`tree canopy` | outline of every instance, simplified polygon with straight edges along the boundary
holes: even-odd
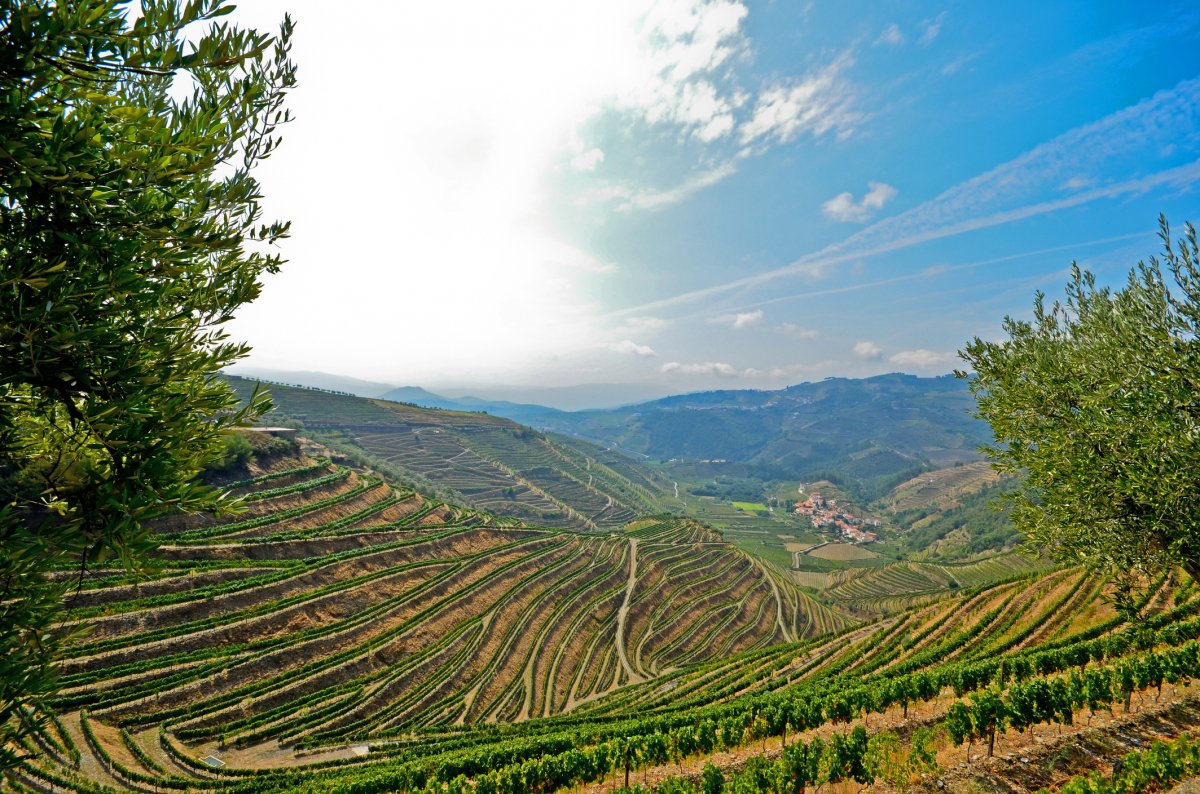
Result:
[[[1184,236],[1173,243],[1166,220],[1160,219],[1163,256],[1138,263],[1118,290],[1098,285],[1094,274],[1073,265],[1064,300],[1048,305],[1040,292],[1035,296],[1032,320],[1005,319],[1003,341],[973,340],[960,354],[974,371],[958,373],[969,378],[980,416],[991,424],[996,443],[986,450],[996,468],[1022,477],[1013,497],[1013,521],[1030,542],[1063,558],[1125,574],[1124,580],[1179,564],[1200,580],[1200,255],[1195,228],[1188,223]]]
[[[139,13],[121,0],[0,0],[0,541],[0,749],[36,711],[37,701],[54,685],[50,664],[58,641],[51,630],[68,585],[46,573],[116,561],[134,567],[153,545],[145,522],[168,511],[220,511],[225,495],[197,483],[197,473],[220,452],[222,433],[264,410],[262,399],[243,409],[215,373],[248,352],[222,330],[238,307],[258,296],[261,274],[277,270],[282,258],[269,247],[288,234],[287,223],[261,221],[261,190],[251,170],[279,144],[278,127],[289,119],[282,103],[296,76],[289,54],[292,23],[286,17],[277,35],[241,29],[220,19],[233,9],[225,0],[144,0]],[[11,752],[0,750],[0,766],[13,762]]]

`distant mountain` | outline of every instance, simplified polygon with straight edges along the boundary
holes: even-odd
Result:
[[[951,376],[927,378],[901,374],[890,374],[864,379],[833,378],[774,390],[723,390],[675,396],[617,409],[541,415],[524,420],[541,429],[568,433],[659,461],[702,462],[721,461],[722,471],[768,480],[829,478],[857,488],[862,496],[872,497],[921,471],[980,459],[977,448],[991,439],[988,425],[970,415],[975,404],[964,382]]]
[[[394,388],[375,396],[386,400],[416,405],[421,407],[461,411],[474,409],[466,407],[459,402],[432,392],[420,387],[408,386],[404,387]]]
[[[227,374],[294,386],[310,387],[343,392],[363,397],[379,397],[386,392],[395,388],[392,384],[368,381],[346,376],[316,371],[300,371],[280,370],[249,367],[238,367]]]
[[[479,399],[490,402],[544,406],[563,411],[602,410],[624,406],[660,398],[671,392],[659,386],[623,383],[588,383],[568,386],[519,386],[492,384],[458,387],[433,387],[439,392],[456,399],[466,399],[459,396],[469,394]]]
[[[381,399],[412,404],[423,407],[458,411],[481,412],[503,417],[524,424],[535,425],[547,421],[552,421],[555,416],[564,412],[557,409],[540,405],[516,403],[502,400],[490,400],[467,396],[456,398],[450,398],[435,394],[419,387],[404,387],[391,390],[381,395]]]
[[[495,384],[437,387],[435,392],[420,386],[399,386],[395,384],[371,381],[326,372],[283,370],[240,365],[226,373],[290,386],[309,387],[344,392],[362,397],[387,399],[419,405],[457,410],[488,410],[487,405],[506,406],[506,410],[534,415],[537,409],[553,411],[601,410],[623,406],[663,396],[664,389],[643,384],[595,383],[556,387],[522,386]]]

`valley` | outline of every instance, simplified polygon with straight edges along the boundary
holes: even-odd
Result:
[[[315,3],[272,0],[0,0],[0,794],[1197,794],[1200,780],[1200,236],[1194,224],[1200,169],[1200,18],[1193,3],[790,3],[699,0],[612,2]]]
[[[609,428],[644,427],[661,413],[672,415],[681,435],[700,443],[713,416],[750,414],[772,423],[803,410],[809,429],[788,431],[771,448],[792,449],[789,467],[734,458],[694,460],[632,457],[576,437],[532,429],[486,413],[420,407],[322,390],[228,378],[245,399],[257,384],[268,386],[277,405],[271,420],[295,424],[348,461],[370,466],[410,486],[460,504],[538,525],[590,530],[618,527],[637,516],[665,512],[693,517],[715,528],[739,548],[794,574],[807,586],[826,581],[816,574],[842,573],[913,557],[936,563],[967,564],[1012,547],[1018,540],[1005,514],[991,508],[1000,483],[965,440],[980,438],[979,423],[966,415],[964,389],[953,379],[888,376],[860,381],[829,380],[777,392],[720,392],[691,395],[605,412],[542,410],[560,423],[592,423]],[[921,454],[903,453],[904,466],[889,475],[863,477],[862,463],[889,444],[911,443]],[[843,538],[871,544],[871,555],[797,555],[794,549]],[[813,511],[800,505],[811,493],[824,494],[841,509],[822,510],[821,527],[812,526]],[[437,404],[456,404],[419,390],[391,392]],[[799,480],[802,471],[836,479]],[[538,406],[523,405],[517,414],[527,418]],[[756,428],[765,440],[781,431]],[[495,410],[512,405],[475,402]],[[849,524],[837,518],[841,510],[853,517]],[[846,528],[871,535],[846,536]],[[898,407],[913,399],[918,408]],[[933,460],[953,461],[938,469]]]
[[[827,568],[811,572],[755,555],[697,520],[670,514],[640,518],[610,530],[541,527],[446,502],[388,482],[378,474],[313,456],[327,448],[285,431],[250,436],[257,451],[247,464],[216,477],[246,501],[243,514],[220,522],[181,517],[157,524],[158,562],[149,578],[94,570],[74,598],[61,630],[78,635],[60,666],[61,688],[39,745],[43,752],[9,780],[19,790],[99,792],[109,790],[285,791],[520,790],[620,779],[624,747],[635,780],[665,786],[700,777],[714,762],[731,780],[787,758],[782,745],[839,741],[853,727],[897,743],[926,728],[939,772],[963,783],[995,765],[963,767],[945,724],[964,695],[1002,680],[1000,692],[1067,673],[1081,653],[1103,665],[1140,664],[1146,653],[1171,654],[1174,688],[1166,702],[1135,694],[1147,714],[1190,705],[1200,588],[1182,573],[1151,583],[1139,612],[1149,634],[1137,633],[1114,611],[1105,578],[1005,551],[958,563],[888,559],[865,546],[817,538],[796,555]],[[976,474],[953,471],[897,490],[893,497],[907,509],[924,503],[915,491],[952,503]],[[1049,755],[1034,779],[1053,782],[1065,770]],[[1080,739],[1103,729],[1089,715]]]

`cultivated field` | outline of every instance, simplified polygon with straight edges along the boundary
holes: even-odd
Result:
[[[977,461],[923,473],[897,486],[882,502],[887,508],[897,512],[931,506],[941,509],[946,509],[956,505],[962,496],[977,492],[1000,481],[1000,477],[988,461]]]
[[[877,559],[879,555],[868,548],[854,544],[836,543],[827,543],[819,546],[807,552],[808,556],[816,557],[822,559],[842,561]]]
[[[530,527],[424,498],[342,467],[292,454],[247,473],[234,489],[248,500],[244,514],[223,523],[178,519],[159,525],[161,567],[151,579],[136,581],[100,572],[85,582],[62,629],[85,632],[60,665],[62,689],[53,704],[68,735],[80,736],[95,779],[113,786],[136,784],[138,776],[193,773],[170,759],[175,751],[251,764],[301,763],[303,756],[277,748],[387,741],[421,729],[487,723],[514,723],[571,712],[623,687],[655,679],[679,667],[842,629],[852,622],[809,598],[782,573],[733,548],[699,523],[672,517],[641,519],[626,532],[597,534]],[[172,772],[157,772],[144,753]]]
[[[404,404],[275,385],[269,387],[277,408],[275,416],[301,421],[305,428],[327,435],[332,446],[356,449],[417,482],[451,492],[455,501],[473,508],[543,526],[596,530],[619,527],[636,516],[659,512],[661,501],[670,484],[653,472],[601,447],[562,437],[543,434],[501,418],[484,414],[421,408]],[[232,377],[229,382],[243,395],[248,395],[256,382]]]
[[[957,565],[904,561],[875,567],[851,569],[833,572],[830,577],[830,585],[824,596],[856,612],[878,614],[896,611],[962,590],[1037,572],[1045,568],[1046,563],[1014,552],[1009,552],[975,562]]]
[[[87,629],[60,665],[62,689],[24,764],[5,779],[3,789],[22,792],[198,791],[300,793],[421,791],[490,794],[581,789],[600,794],[630,781],[694,792],[707,767],[720,769],[733,791],[762,790],[781,773],[812,787],[867,774],[935,792],[929,764],[937,763],[945,791],[976,784],[978,768],[1005,790],[1060,784],[1079,766],[1062,762],[1063,741],[1096,748],[1089,764],[1112,768],[1105,749],[1137,746],[1114,737],[1154,738],[1200,724],[1200,696],[1190,682],[1200,677],[1200,587],[1179,571],[1144,583],[1133,622],[1114,611],[1110,582],[1078,569],[1048,569],[1015,554],[959,565],[896,563],[835,573],[826,592],[873,621],[855,621],[815,601],[786,572],[743,553],[699,523],[670,516],[643,518],[608,534],[537,528],[433,500],[325,461],[284,454],[233,483],[249,507],[238,519],[217,523],[182,518],[159,525],[161,563],[154,575],[137,581],[99,570],[87,579],[63,630]],[[966,739],[1029,755],[1023,764],[979,763],[980,747],[961,746]],[[1056,746],[1032,741],[1059,726]],[[813,764],[794,764],[801,749]]]

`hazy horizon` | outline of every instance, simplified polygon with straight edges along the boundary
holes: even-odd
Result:
[[[1115,284],[1135,262],[1159,251],[1156,219],[1200,220],[1200,13],[1188,2],[1141,7],[1066,1],[982,7],[945,3],[748,4],[743,2],[342,4],[336,14],[315,3],[259,0],[235,13],[240,23],[271,28],[288,10],[297,21],[295,56],[301,70],[282,147],[262,168],[266,216],[293,220],[293,235],[282,247],[289,261],[230,327],[255,349],[244,368],[337,372],[371,381],[442,388],[454,383],[535,388],[614,382],[665,395],[711,388],[770,388],[832,376],[862,377],[887,372],[946,373],[970,337],[996,338],[1004,315],[1028,316],[1036,289],[1059,295],[1072,259]]]
[[[306,370],[284,370],[238,365],[225,370],[227,374],[270,382],[343,391],[363,397],[381,397],[390,392],[405,389],[422,389],[438,397],[454,400],[470,398],[488,401],[532,404],[568,411],[612,408],[676,396],[712,391],[706,388],[675,390],[649,384],[603,382],[580,383],[567,386],[544,386],[489,382],[416,382],[394,383],[365,380],[334,372]],[[800,385],[837,376],[817,379],[797,380],[780,387],[758,387],[724,383],[716,384],[716,389],[746,389],[769,390]],[[867,377],[896,374],[918,377],[946,377],[953,373],[922,375],[896,370]]]

